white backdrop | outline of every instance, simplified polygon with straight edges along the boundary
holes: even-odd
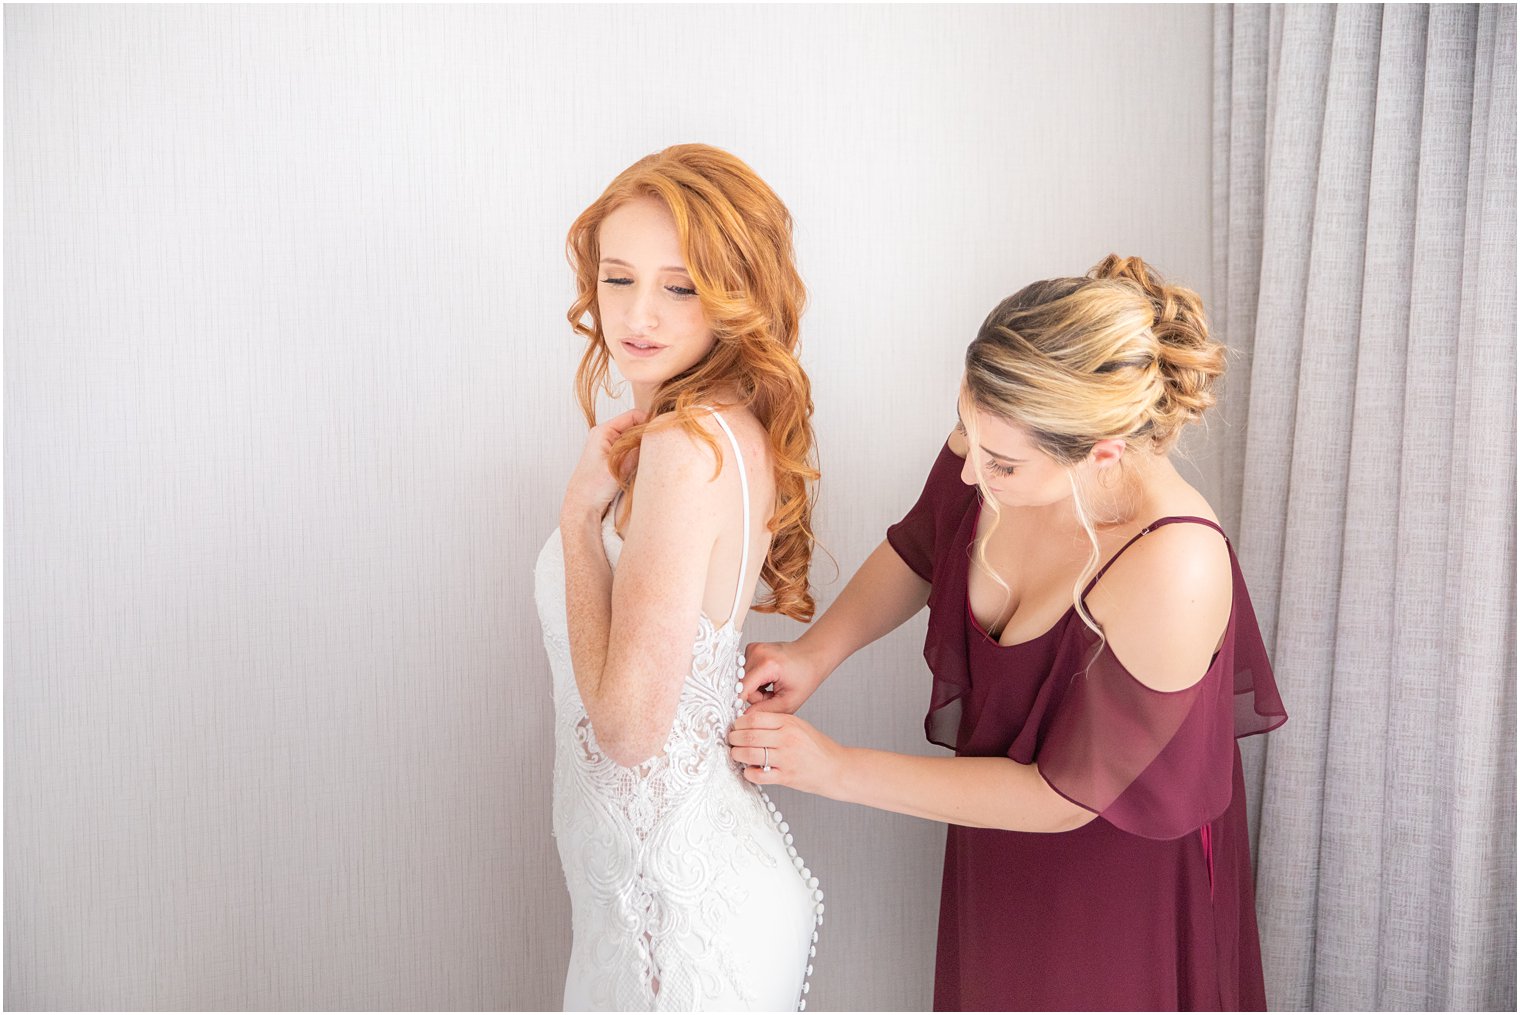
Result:
[[[705,141],[745,158],[791,206],[811,306],[803,325],[824,477],[816,523],[823,545],[814,574],[823,607],[911,501],[951,422],[961,352],[989,307],[1028,280],[1082,271],[1108,251],[1140,254],[1208,295],[1211,20],[1208,7],[10,7],[5,10],[5,1003],[7,1008],[540,1008],[558,1005],[569,936],[566,895],[549,831],[549,680],[531,597],[531,570],[583,435],[570,384],[580,345],[562,318],[571,290],[562,244],[568,223],[624,165],[672,142]],[[929,1005],[943,828],[782,792],[789,820],[830,897],[810,1008],[897,1009]],[[928,693],[920,618],[847,664],[806,713],[842,741],[929,753],[920,728]],[[796,624],[754,616],[750,638],[793,636]]]

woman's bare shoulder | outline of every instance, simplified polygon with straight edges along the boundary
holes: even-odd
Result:
[[[706,470],[708,481],[716,480],[722,471],[730,468],[732,446],[723,424],[731,431],[753,475],[757,468],[768,469],[771,458],[769,438],[764,426],[746,406],[729,406],[719,412],[699,410],[694,414],[694,421],[713,441],[712,445],[691,433],[679,420],[673,411],[656,417],[642,439],[640,449],[640,470],[642,474],[646,460],[657,461],[666,467],[681,466]]]
[[[1137,678],[1156,690],[1171,691],[1191,685],[1203,675],[1227,622],[1232,604],[1233,572],[1227,543],[1213,527],[1194,523],[1173,523],[1151,530],[1124,552],[1099,582],[1089,603],[1108,635],[1114,651]],[[1172,510],[1167,516],[1214,519],[1205,502],[1202,508]]]

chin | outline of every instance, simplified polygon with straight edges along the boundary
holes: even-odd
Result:
[[[659,385],[675,374],[647,361],[627,361],[614,354],[611,359],[619,374],[626,382],[650,385]]]
[[[1059,502],[1063,499],[1060,495],[1044,497],[1025,495],[1004,494],[995,491],[995,498],[1001,506],[1012,508],[1035,508],[1046,507]]]

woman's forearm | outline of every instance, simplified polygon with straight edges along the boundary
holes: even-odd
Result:
[[[837,599],[798,640],[797,647],[812,657],[822,674],[827,675],[849,656],[893,630],[919,612],[927,602],[930,586],[907,566],[885,539],[860,567]]]
[[[599,689],[606,664],[611,617],[612,571],[601,540],[601,519],[588,512],[562,513],[560,528],[565,568],[567,619],[572,666],[580,696],[593,725],[597,726],[600,715]]]
[[[821,792],[836,799],[962,826],[1046,833],[1067,831],[1083,826],[1096,815],[1059,795],[1047,784],[1035,765],[1023,765],[1006,758],[977,757],[931,758],[866,749],[844,748],[837,779]]]

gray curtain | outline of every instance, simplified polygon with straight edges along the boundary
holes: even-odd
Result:
[[[1235,352],[1218,440],[1223,512],[1236,538],[1291,719],[1250,753],[1259,913],[1270,1006],[1282,1009],[1515,1009],[1515,681],[1516,457],[1515,6],[1505,5],[1216,7],[1214,169],[1216,326]]]

